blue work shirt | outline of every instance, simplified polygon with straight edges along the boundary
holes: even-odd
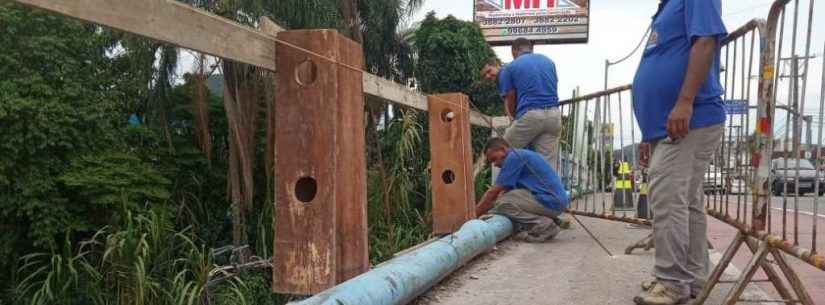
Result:
[[[689,54],[695,39],[699,37],[714,37],[720,42],[727,34],[721,15],[721,0],[663,0],[657,13],[653,18],[652,31],[636,74],[633,84],[633,99],[636,117],[642,132],[642,139],[645,143],[667,137],[667,120],[679,96],[686,75],[689,59]],[[726,117],[721,95],[725,93],[719,79],[720,71],[720,53],[718,48],[705,81],[697,93],[693,108],[693,115],[690,122],[690,129],[701,128],[723,123]]]
[[[551,210],[563,211],[569,206],[569,199],[558,175],[544,158],[539,154],[529,150],[521,149],[510,149],[502,163],[501,170],[495,181],[495,185],[502,187],[508,190],[519,189],[525,189],[530,191],[540,203]]]
[[[501,68],[498,77],[498,85],[499,93],[504,97],[510,90],[515,90],[517,97],[517,101],[515,117],[517,119],[530,110],[546,108],[558,105],[559,100],[557,92],[558,79],[554,62],[546,56],[539,54],[527,53],[516,58],[513,62]]]

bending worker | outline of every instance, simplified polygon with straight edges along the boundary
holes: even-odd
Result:
[[[507,141],[501,138],[492,138],[487,143],[484,149],[485,159],[501,169],[493,185],[484,195],[476,207],[476,215],[480,216],[488,211],[492,213],[507,217],[512,221],[517,232],[516,238],[529,242],[544,242],[552,239],[559,233],[560,227],[553,221],[568,207],[569,199],[562,185],[560,178],[547,161],[533,151],[511,148]]]
[[[707,278],[709,269],[707,241],[707,224],[703,199],[703,178],[715,150],[720,146],[726,116],[721,97],[724,92],[719,80],[720,70],[720,42],[727,34],[721,15],[721,0],[662,0],[652,22],[652,31],[633,83],[634,108],[645,144],[640,145],[640,163],[645,164],[649,152],[649,199],[653,214],[655,253],[654,282],[643,284],[643,292],[633,300],[639,305],[666,305],[679,304],[701,292]]]
[[[526,39],[520,38],[514,41],[511,49],[514,61],[504,67],[500,66],[498,59],[493,59],[484,64],[481,73],[484,78],[497,83],[498,90],[505,102],[505,113],[514,121],[506,131],[504,137],[514,148],[531,148],[540,154],[553,166],[558,160],[558,153],[557,149],[562,127],[561,114],[558,108],[558,100],[557,87],[558,79],[554,62],[546,56],[533,53],[533,43]]]

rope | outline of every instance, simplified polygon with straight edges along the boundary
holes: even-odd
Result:
[[[370,73],[361,68],[341,62],[335,59],[304,48],[283,40],[276,38],[272,38],[278,43],[329,62],[336,65],[344,67],[353,71],[364,73]],[[537,173],[517,151],[514,149],[512,151],[521,161],[533,177],[537,179],[542,184],[540,187],[546,192],[559,201],[559,195],[554,193],[550,187],[545,183]],[[614,256],[604,245],[575,215],[571,215],[585,230],[594,241],[613,259]],[[499,137],[504,136],[495,127],[490,117],[482,115],[482,119],[488,124],[493,131]],[[427,97],[452,105],[457,105],[452,101],[446,100],[434,95],[430,95]],[[468,99],[468,103],[470,107],[480,114],[483,114],[474,103]],[[462,166],[462,173],[467,177],[466,166]],[[462,155],[466,154],[464,145],[462,145]],[[459,108],[463,108],[460,104]]]

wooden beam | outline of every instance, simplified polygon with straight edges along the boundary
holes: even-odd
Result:
[[[429,106],[429,134],[430,140],[432,203],[433,233],[442,234],[455,232],[468,220],[475,218],[475,207],[472,140],[469,119],[469,99],[466,95],[458,93],[433,95],[428,98]]]
[[[402,106],[423,111],[428,111],[428,106],[427,97],[414,91],[408,87],[369,73],[364,73],[363,84],[364,93],[376,97],[398,104]]]
[[[16,2],[93,23],[219,57],[261,67],[276,72],[275,58],[277,41],[276,34],[285,30],[267,18],[260,19],[260,31],[176,1],[166,0],[75,0],[67,1],[41,0],[15,0]],[[427,112],[427,97],[405,86],[369,73],[364,73],[363,82],[364,93],[403,106]],[[489,121],[503,122],[471,110],[471,125],[490,127]]]
[[[371,96],[377,97],[401,106],[428,112],[428,102],[427,97],[406,86],[394,82],[369,73],[364,73],[363,82],[364,93]],[[470,110],[470,124],[483,127],[490,127],[490,121],[493,125],[500,124],[506,125],[509,124],[509,120],[505,118],[490,117],[476,111]]]
[[[275,71],[275,41],[273,37],[216,15],[200,10],[179,2],[167,0],[35,0],[15,0],[22,4],[51,11],[60,14],[124,31],[192,50],[257,66]]]
[[[272,36],[274,38],[276,38],[278,33],[285,31],[285,29],[266,16],[259,17],[259,28],[262,33]]]

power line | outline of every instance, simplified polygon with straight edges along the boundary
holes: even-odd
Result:
[[[756,5],[737,11],[723,15],[723,17],[727,17],[736,15],[752,11],[758,9],[763,8],[772,4],[773,4],[774,0],[769,2],[764,3],[757,5]]]

